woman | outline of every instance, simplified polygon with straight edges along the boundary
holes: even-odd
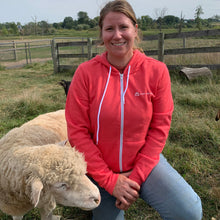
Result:
[[[87,164],[88,175],[100,189],[102,200],[101,205],[93,211],[93,220],[124,220],[124,210],[126,210],[140,197],[157,210],[163,219],[188,220],[201,219],[202,211],[200,198],[184,180],[169,164],[161,153],[169,133],[173,104],[169,74],[165,64],[148,57],[137,49],[136,45],[138,38],[138,27],[135,15],[132,8],[126,0],[115,0],[106,4],[100,13],[100,37],[107,51],[80,65],[74,75],[69,91],[66,104],[66,117],[68,129],[68,137],[71,145],[76,147],[79,151],[84,153]]]

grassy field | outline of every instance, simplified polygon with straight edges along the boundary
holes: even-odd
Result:
[[[220,219],[220,150],[220,122],[215,122],[215,116],[220,106],[220,72],[213,72],[213,79],[201,78],[190,82],[183,78],[176,72],[171,72],[172,90],[175,106],[169,138],[164,150],[164,154],[168,160],[192,186],[202,199],[204,216],[202,220],[211,220],[212,217]],[[24,123],[40,114],[53,111],[64,108],[66,99],[64,91],[57,83],[62,79],[71,80],[73,73],[53,74],[53,65],[51,61],[43,64],[32,64],[20,69],[8,69],[0,68],[0,138],[11,129]],[[161,219],[157,213],[150,207],[146,205],[140,198],[126,213],[126,220],[157,220]],[[55,210],[55,214],[60,214],[66,219],[91,219],[91,213],[82,211],[77,208],[59,207]],[[24,219],[39,219],[39,214],[37,208],[25,215]],[[12,218],[0,212],[0,220],[12,219]]]

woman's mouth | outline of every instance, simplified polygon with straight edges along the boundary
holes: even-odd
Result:
[[[122,46],[127,42],[120,42],[118,43],[112,43],[113,46]]]

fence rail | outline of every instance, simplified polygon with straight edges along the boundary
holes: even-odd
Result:
[[[213,29],[215,30],[210,30],[194,31],[178,33],[170,33],[164,34],[164,39],[167,39],[182,38],[199,37],[216,36],[220,35],[220,29]],[[143,40],[158,40],[158,36],[160,35],[156,34],[158,35],[148,35],[143,37]]]
[[[62,37],[64,38],[43,39],[23,42],[25,41],[0,42],[0,61],[7,61],[11,60],[18,61],[16,60],[26,59],[26,64],[31,63],[34,58],[45,58],[52,57],[54,68],[54,73],[60,72],[64,69],[72,69],[74,65],[85,60],[90,59],[104,50],[96,45],[100,42],[96,39],[86,38]],[[170,55],[201,54],[207,53],[211,54],[220,52],[220,42],[219,37],[220,33],[220,29],[216,29],[214,30],[208,30],[188,32],[178,33],[170,33],[168,34],[160,33],[156,35],[152,35],[144,36],[143,39],[144,44],[150,44],[150,47],[146,46],[147,50],[144,50],[144,53],[149,56],[157,57],[158,60],[163,61]],[[199,38],[207,39],[207,37],[215,40],[214,46],[210,47],[203,43],[200,47],[194,46],[186,47],[186,44],[193,39],[199,40]],[[212,69],[220,69],[220,61],[217,55],[214,59],[214,64],[188,64],[183,66],[194,67],[206,66]],[[173,50],[173,45],[169,48],[165,48],[167,45],[166,41],[172,44],[174,38],[182,39],[182,47],[176,46]],[[171,61],[171,65],[167,65],[169,69],[180,67],[180,64],[174,65]],[[181,41],[178,40],[178,45]],[[71,66],[67,63],[71,63]]]
[[[199,37],[197,38],[212,36],[220,36],[220,28],[215,30],[208,30],[198,31],[179,33],[174,33],[168,34],[160,33],[157,35],[151,35],[143,37],[143,41],[154,40],[158,40],[158,48],[155,50],[147,50],[143,52],[147,55],[154,55],[158,56],[158,60],[164,61],[164,56],[167,55],[193,54],[198,53],[213,53],[220,52],[220,46],[208,47],[203,47],[185,48],[186,42],[186,38]],[[88,38],[87,40],[74,42],[68,42],[56,43],[53,39],[52,43],[53,47],[52,51],[53,55],[54,71],[56,73],[61,71],[64,69],[71,69],[72,65],[61,64],[60,61],[63,57],[64,59],[73,58],[85,58],[90,59],[96,55],[92,50],[93,46],[99,41]],[[164,49],[164,41],[168,39],[173,39],[176,38],[183,38],[183,48],[171,49]],[[69,47],[73,47],[78,46],[87,47],[87,53],[60,53],[60,48]],[[184,66],[192,67],[196,67],[209,66],[210,69],[220,69],[219,63],[215,64],[206,64],[186,65]],[[168,68],[172,69],[181,66],[179,65],[168,65]]]
[[[51,55],[51,39],[42,39],[42,40],[22,41],[18,41],[6,42],[0,43],[0,61],[18,61],[20,57],[20,59],[26,59],[26,60],[27,65],[30,61],[31,63],[32,55],[31,50],[35,49],[48,48],[49,53],[47,53],[50,57]]]
[[[0,50],[0,53],[11,51],[25,50],[26,49],[25,45],[24,47],[13,49],[6,49]],[[29,49],[43,48],[47,47],[51,47],[51,44],[47,44],[49,45],[35,46],[29,46]]]
[[[182,54],[199,53],[209,53],[220,52],[220,46],[216,47],[207,47],[191,48],[187,48],[171,49],[165,49],[164,51],[164,55],[175,55]],[[144,51],[146,55],[158,55],[158,50],[146,50],[148,51]]]
[[[149,39],[158,39],[158,50],[147,51],[143,51],[148,55],[158,55],[158,60],[163,61],[164,61],[164,55],[174,55],[183,54],[202,53],[207,53],[220,52],[220,46],[210,47],[187,48],[169,49],[164,49],[164,40],[166,39],[183,38],[183,44],[185,48],[185,39],[191,37],[199,37],[216,36],[220,35],[220,29],[215,30],[197,31],[181,33],[182,34],[176,33],[169,34],[159,33],[158,36],[156,35],[149,36],[148,40]],[[217,67],[218,68],[220,66],[213,64],[213,68]],[[143,38],[146,40],[147,38],[148,37]]]

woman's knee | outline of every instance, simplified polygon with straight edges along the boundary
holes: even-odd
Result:
[[[188,202],[184,202],[186,203],[181,205],[183,206],[179,206],[178,209],[175,210],[175,207],[173,210],[173,215],[170,219],[169,217],[168,219],[177,220],[175,219],[182,220],[201,220],[202,218],[202,204],[200,199],[198,196],[198,199],[193,201]],[[171,214],[172,212],[172,206],[171,208]],[[166,219],[168,218],[164,218]]]
[[[192,203],[191,204],[191,205],[186,212],[186,218],[185,216],[184,220],[201,220],[202,218],[203,213],[202,209],[202,205],[201,200],[198,196],[198,200],[196,202]]]

